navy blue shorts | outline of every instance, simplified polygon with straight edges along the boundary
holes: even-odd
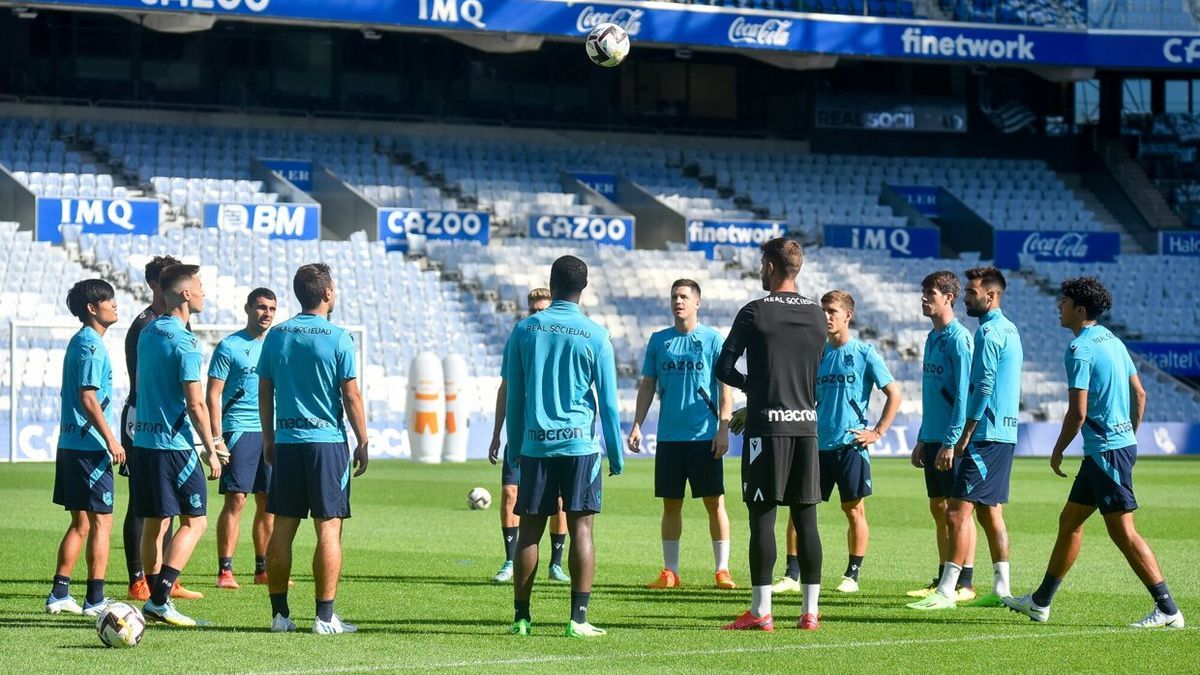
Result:
[[[1085,456],[1083,460],[1068,498],[1068,502],[1097,507],[1102,514],[1137,510],[1138,506],[1133,490],[1132,474],[1137,455],[1137,445]]]
[[[302,519],[311,516],[315,518],[350,518],[350,453],[346,441],[332,443],[277,444],[266,510],[275,515]]]
[[[53,494],[53,502],[64,507],[67,511],[84,511],[110,515],[113,511],[114,485],[112,465],[108,453],[104,451],[87,451],[59,448],[55,462],[55,480]]]
[[[699,498],[724,495],[723,464],[721,459],[713,457],[712,440],[695,441],[658,441],[655,458],[655,497],[670,499],[683,499],[685,495],[685,485],[690,484],[692,498]]]
[[[857,444],[852,444],[838,448],[819,452],[822,500],[829,502],[836,484],[841,502],[852,502],[872,495],[871,466],[868,450]]]
[[[508,462],[507,449],[507,445],[505,445],[502,454],[502,486],[518,486],[520,481],[520,469],[512,467]]]
[[[207,506],[206,468],[195,450],[172,450],[135,448],[131,485],[136,482],[137,488],[131,490],[131,498],[136,498],[135,515],[141,517],[206,516]]]
[[[952,498],[985,506],[994,506],[1007,503],[1009,496],[1009,487],[1015,444],[989,441],[970,442],[967,451],[960,464],[955,479]]]
[[[244,494],[257,493],[267,493],[270,486],[272,467],[265,462],[262,451],[263,445],[263,432],[226,432],[223,436],[230,458],[228,464],[223,467],[219,485],[219,494],[236,493]]]
[[[564,511],[570,513],[598,513],[601,509],[601,457],[600,452],[584,456],[538,457],[522,456],[517,501],[513,512],[522,516],[551,516],[559,511],[559,498],[561,497]]]
[[[943,444],[939,442],[921,442],[924,466],[924,475],[928,498],[933,499],[943,499],[952,496],[955,477],[962,463],[960,459],[954,459],[951,470],[945,471],[936,469],[936,458]]]

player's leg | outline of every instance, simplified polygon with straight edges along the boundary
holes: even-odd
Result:
[[[790,470],[792,456],[790,442],[786,450],[780,447],[780,439],[765,437],[747,437],[741,460],[741,480],[743,488],[743,499],[747,506],[749,522],[748,553],[752,595],[750,608],[734,621],[724,626],[724,630],[774,630],[772,610],[772,575],[777,556],[777,546],[775,530],[777,505],[784,492],[778,472]]]
[[[312,633],[325,635],[357,632],[357,626],[346,622],[333,610],[343,555],[341,541],[344,519],[351,517],[350,500],[350,453],[346,441],[334,443],[312,443],[301,446],[302,455],[308,458],[306,473],[308,502],[307,506],[312,516],[317,539],[312,566],[314,576],[316,611]],[[275,588],[278,581],[271,577],[271,585]]]
[[[993,565],[994,574],[992,592],[969,603],[972,607],[1003,607],[1003,598],[1011,597],[1009,559],[1009,536],[1003,516],[1003,504],[990,505],[977,504],[975,509],[976,517],[986,536]]]
[[[241,492],[225,492],[222,510],[218,517],[217,528],[218,577],[216,584],[217,588],[235,589],[240,588],[233,575],[233,560],[240,531],[240,518],[245,504],[246,494]]]
[[[69,593],[70,578],[80,553],[86,542],[90,528],[90,524],[86,512],[72,509],[70,523],[61,541],[58,549],[56,569],[51,591],[45,603],[45,612],[53,614],[65,613],[74,614],[82,614],[82,609]]]
[[[1184,628],[1184,619],[1167,586],[1155,555],[1146,541],[1135,529],[1133,511],[1119,511],[1102,514],[1109,536],[1124,556],[1132,569],[1148,590],[1155,604],[1155,608],[1143,619],[1131,625],[1138,627],[1159,627]]]
[[[1069,499],[1060,513],[1056,540],[1041,584],[1031,593],[1020,597],[1004,599],[1004,604],[1014,611],[1024,614],[1034,621],[1045,622],[1049,617],[1051,603],[1062,581],[1073,566],[1081,548],[1084,525],[1097,508],[1093,505],[1075,502]],[[1071,493],[1073,498],[1081,498],[1074,488]]]
[[[819,626],[819,601],[823,556],[823,551],[818,529],[816,504],[791,505],[791,516],[796,528],[801,572],[800,581],[803,595],[801,615],[797,623],[798,627],[805,630],[816,630]]]
[[[773,593],[798,593],[802,591],[799,581],[800,575],[800,568],[798,552],[798,541],[794,524],[789,514],[788,523],[786,529],[786,568],[785,575],[777,580],[772,587]]]
[[[590,624],[587,615],[595,569],[595,555],[593,539],[594,512],[571,512],[567,514],[568,528],[571,542],[570,546],[569,567],[572,579],[571,604],[571,615],[566,634],[570,637],[596,637],[604,635],[605,631]]]
[[[144,528],[141,518],[136,515],[136,506],[139,486],[136,471],[136,451],[132,439],[136,415],[133,407],[126,401],[121,414],[120,440],[126,454],[126,461],[120,468],[120,474],[127,476],[128,499],[122,525],[122,540],[129,584],[127,596],[129,600],[146,601],[149,597],[149,588],[145,577],[141,556],[141,535]]]
[[[512,580],[515,550],[517,546],[518,529],[520,520],[515,511],[517,501],[519,477],[519,470],[512,468],[509,464],[507,456],[507,447],[505,445],[502,462],[502,484],[500,510],[500,524],[505,553],[504,562],[499,570],[493,577],[493,583],[505,583]]]
[[[848,563],[842,580],[836,589],[841,592],[857,592],[859,574],[866,555],[869,533],[865,510],[865,498],[872,494],[871,467],[867,449],[854,445],[834,452],[835,463],[834,474],[839,492],[841,509],[847,520]],[[822,498],[828,500],[825,471],[826,463],[822,462]],[[822,459],[831,453],[822,453]]]
[[[563,567],[562,560],[565,552],[568,528],[566,514],[560,497],[559,504],[559,512],[550,518],[549,524],[551,547],[551,559],[549,567],[549,576],[552,581],[568,583],[572,580]]]
[[[657,444],[655,459],[655,496],[663,500],[663,509],[660,524],[660,536],[663,558],[663,567],[656,579],[647,584],[648,588],[664,589],[678,587],[680,583],[678,567],[682,521],[681,515],[687,479],[685,460],[685,444],[673,442],[662,441]]]
[[[729,562],[730,544],[729,537],[730,527],[723,494],[713,496],[707,496],[702,498],[708,517],[710,537],[713,549],[715,582],[717,588],[729,590],[737,587],[729,572]]]
[[[842,592],[857,592],[859,574],[866,555],[869,536],[869,528],[866,517],[864,499],[860,498],[850,501],[841,501],[840,505],[848,524],[847,533],[848,555],[848,564],[843,576],[842,582],[837,589]]]
[[[316,609],[316,618],[314,624],[314,632],[328,633],[335,632],[354,632],[354,630],[345,630],[346,624],[335,618],[334,606],[343,558],[341,542],[343,520],[336,517],[314,517],[313,521],[316,538],[316,544],[312,564],[314,578]],[[328,625],[331,629],[318,631],[322,624]]]
[[[255,569],[254,584],[265,584],[267,580],[267,546],[273,532],[274,524],[274,515],[267,511],[268,494],[264,492],[255,492],[255,511],[252,528],[252,537],[255,559]]]
[[[290,516],[275,510],[274,517],[274,525],[266,548],[268,589],[272,610],[273,621],[271,631],[276,632],[290,632],[295,630],[295,625],[290,619],[290,608],[288,602],[288,582],[283,580],[289,579],[293,561],[293,543],[302,518]],[[279,508],[273,501],[268,508]],[[268,500],[272,500],[275,494],[273,491]]]
[[[957,601],[956,591],[970,542],[970,529],[974,507],[972,502],[956,498],[949,498],[946,505],[947,545],[947,559],[943,567],[943,571],[935,591],[921,600],[907,604],[909,608],[921,610],[938,610],[955,608]]]
[[[529,634],[531,624],[530,599],[539,561],[539,545],[545,530],[548,518],[559,511],[559,484],[554,461],[562,458],[539,458],[523,456],[520,460],[519,483],[514,511],[520,518],[514,562],[514,619],[511,629],[511,633],[524,636]]]
[[[710,441],[698,441],[688,444],[686,467],[688,481],[691,486],[693,498],[700,497],[703,503],[708,517],[709,532],[714,556],[714,583],[717,588],[728,590],[737,588],[729,572],[729,524],[724,501],[724,480],[723,463],[721,459],[713,457],[712,445]]]
[[[112,523],[112,514],[90,511],[86,513],[89,524],[89,535],[87,540],[86,559],[88,572],[84,612],[87,616],[98,616],[111,602],[105,595],[105,579],[109,558]]]

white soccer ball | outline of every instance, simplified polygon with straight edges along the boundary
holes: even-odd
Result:
[[[591,30],[586,39],[585,46],[588,57],[593,63],[605,67],[614,67],[620,65],[628,55],[630,50],[630,43],[627,31],[620,26],[612,23],[601,23]]]
[[[492,502],[492,497],[489,491],[482,487],[475,487],[468,492],[467,499],[468,507],[472,510],[479,510],[488,509]]]
[[[146,625],[144,617],[139,610],[132,606],[124,603],[112,603],[98,616],[96,626],[98,635],[103,644],[109,647],[121,648],[137,646],[143,636]]]

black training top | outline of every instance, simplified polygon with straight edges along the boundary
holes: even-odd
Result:
[[[746,436],[766,436],[813,437],[817,435],[816,412],[816,377],[826,338],[826,317],[818,303],[795,292],[777,292],[746,305],[739,312],[717,362],[717,376],[723,382],[746,392],[748,399],[746,426]],[[736,370],[736,363],[743,352],[747,353],[748,374]]]

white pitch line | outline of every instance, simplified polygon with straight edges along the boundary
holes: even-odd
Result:
[[[704,649],[677,651],[631,652],[578,655],[552,655],[504,659],[477,660],[410,665],[398,663],[388,664],[344,666],[325,668],[267,671],[249,671],[258,675],[301,675],[335,673],[441,669],[498,666],[533,665],[551,663],[592,661],[616,659],[635,659],[725,655],[732,654],[859,648],[887,647],[940,644],[945,642],[945,637],[826,643],[789,644],[773,646],[763,645],[718,649]],[[971,636],[972,641],[1035,640],[1040,639],[1091,636],[1107,634],[1134,634],[1135,628],[1112,628],[1051,632],[1022,632]]]

